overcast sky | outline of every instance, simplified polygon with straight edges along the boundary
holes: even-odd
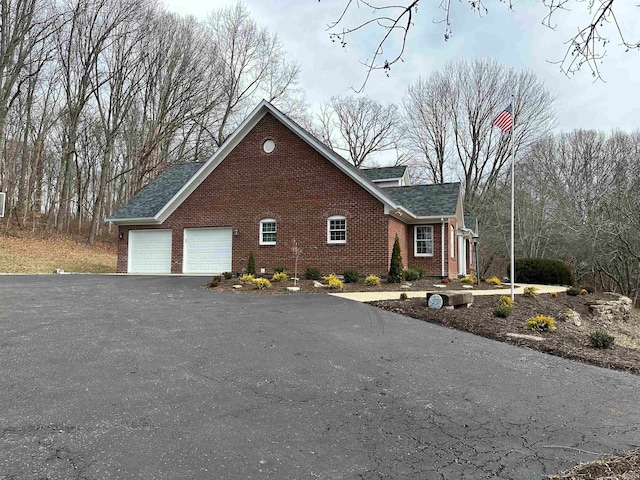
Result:
[[[626,53],[613,33],[601,69],[603,81],[595,81],[587,68],[570,78],[561,73],[559,66],[550,62],[562,59],[566,50],[565,42],[590,18],[583,15],[584,4],[574,6],[576,12],[561,12],[555,18],[557,29],[552,30],[540,24],[546,13],[541,0],[516,0],[513,12],[497,0],[485,0],[490,12],[481,19],[471,11],[467,2],[452,1],[453,15],[451,19],[453,36],[448,42],[443,39],[443,26],[435,22],[443,17],[437,9],[440,0],[421,1],[414,28],[410,32],[405,61],[394,66],[388,79],[382,72],[374,72],[367,85],[364,93],[382,102],[400,102],[404,89],[420,76],[426,77],[449,61],[458,59],[491,58],[508,67],[531,69],[556,97],[557,131],[568,131],[578,128],[631,131],[638,128],[640,115],[638,91],[640,72],[640,53],[636,51]],[[244,0],[257,23],[278,35],[289,56],[301,65],[300,88],[306,92],[306,98],[313,108],[334,96],[354,94],[350,87],[359,87],[367,71],[359,62],[367,58],[374,47],[372,32],[350,41],[345,50],[330,41],[326,28],[331,21],[336,19],[347,0]],[[163,0],[168,9],[182,14],[203,17],[213,9],[236,4],[235,0]],[[629,32],[640,32],[640,8],[628,0],[619,4],[620,14]],[[640,38],[628,38],[637,42]]]

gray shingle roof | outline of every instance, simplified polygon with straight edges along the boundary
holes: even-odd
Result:
[[[384,191],[389,197],[406,208],[417,216],[451,216],[455,215],[460,187],[460,183],[447,183],[443,184],[421,185],[384,188]]]
[[[464,219],[465,227],[472,230],[475,234],[478,234],[477,229],[477,218],[475,215],[471,214],[464,214]]]
[[[163,173],[141,190],[126,204],[119,209],[112,215],[111,219],[144,218],[151,218],[155,216],[203,165],[203,163],[185,163],[171,166],[166,169]]]
[[[395,166],[393,167],[385,167],[375,168],[361,169],[360,171],[366,175],[371,181],[398,178],[403,176],[406,170],[407,166]]]

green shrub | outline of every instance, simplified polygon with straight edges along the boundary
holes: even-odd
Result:
[[[309,267],[311,268],[307,268],[305,274],[305,278],[308,280],[320,280],[321,276],[320,270],[319,269],[314,267]]]
[[[595,293],[595,288],[589,285],[583,285],[585,286],[581,286],[580,288],[587,291],[590,295],[591,294]]]
[[[474,275],[468,275],[466,276],[461,278],[460,280],[462,283],[469,284],[477,284],[477,277]]]
[[[416,269],[408,269],[403,271],[403,276],[406,281],[415,281],[420,279],[421,277],[420,272]]]
[[[230,280],[233,276],[232,272],[224,272],[223,275],[225,279]]]
[[[380,286],[381,282],[379,277],[374,275],[370,275],[366,277],[364,281],[365,285],[370,286]]]
[[[551,284],[560,285],[571,285],[573,282],[573,277],[568,267],[562,262],[557,260],[530,258],[524,258],[515,260],[515,281],[525,283]]]
[[[523,291],[523,295],[526,297],[533,298],[533,299],[537,298],[538,294],[538,289],[535,287],[531,286],[529,287],[525,287]]]
[[[501,280],[497,277],[495,276],[490,278],[486,281],[491,285],[497,286],[501,285]]]
[[[567,295],[572,296],[576,296],[580,295],[581,291],[580,289],[572,288],[571,288],[566,291],[566,293]]]
[[[515,303],[513,299],[512,300],[510,296],[501,295],[498,301],[498,305],[502,304],[507,306],[511,309],[513,307]]]
[[[347,270],[343,272],[344,282],[347,283],[357,283],[359,278],[359,274],[358,273],[355,269],[350,269],[352,270]]]
[[[590,344],[593,348],[600,349],[607,349],[612,347],[615,341],[615,338],[607,333],[602,331],[596,331],[589,334],[589,338]]]
[[[281,273],[287,271],[287,268],[283,266],[277,266],[274,268],[274,272],[277,273]]]
[[[512,311],[512,307],[504,303],[497,302],[499,303],[494,307],[493,314],[494,316],[502,318],[506,318],[510,316]]]
[[[208,285],[212,288],[216,288],[220,284],[221,278],[220,276],[214,276]]]
[[[332,274],[329,275],[322,278],[327,282],[327,284],[329,289],[342,289],[343,287],[343,283],[336,275]]]
[[[554,318],[541,315],[537,315],[536,317],[533,317],[527,320],[527,327],[532,330],[543,332],[550,331],[554,331],[557,329],[556,322]]]
[[[422,279],[424,278],[426,274],[426,270],[424,268],[418,267],[413,270],[415,270],[419,272],[419,278]]]
[[[282,272],[278,272],[274,273],[271,279],[272,282],[285,282],[288,280],[288,276],[283,270]]]
[[[240,277],[239,281],[242,283],[253,283],[255,280],[255,276],[251,274],[244,274]]]
[[[254,285],[259,289],[266,289],[271,287],[271,283],[268,279],[264,278],[258,278],[253,281]]]
[[[393,248],[391,261],[390,264],[390,268],[387,279],[388,283],[398,283],[402,282],[403,273],[404,267],[402,262],[401,251],[398,235],[396,234]]]
[[[256,269],[255,260],[253,252],[250,252],[247,265],[246,272],[248,274],[256,276]]]

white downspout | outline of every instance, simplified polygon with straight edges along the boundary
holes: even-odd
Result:
[[[441,218],[441,271],[441,275],[444,279],[445,275],[445,245],[444,224],[444,218]],[[448,277],[448,275],[445,276]]]

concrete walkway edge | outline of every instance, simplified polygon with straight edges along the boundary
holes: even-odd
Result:
[[[409,290],[387,291],[354,292],[332,293],[328,294],[342,298],[362,302],[399,299],[401,293],[406,293],[409,298],[426,298],[426,293],[471,293],[474,295],[505,295],[510,296],[510,286],[506,286],[502,288],[482,290],[475,289],[451,290],[436,288],[430,290],[414,291]],[[557,292],[557,293],[566,291],[568,287],[549,285],[523,284],[515,285],[514,294],[519,295],[523,295],[525,287],[533,287],[537,288],[539,294]]]

